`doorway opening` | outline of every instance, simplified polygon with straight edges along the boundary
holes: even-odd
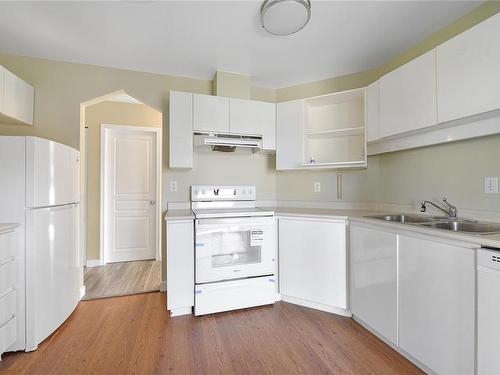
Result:
[[[121,90],[86,102],[81,104],[82,161],[82,189],[83,207],[81,220],[82,224],[82,259],[84,266],[83,281],[85,288],[84,300],[120,296],[161,290],[161,173],[162,137],[162,113],[138,100]]]

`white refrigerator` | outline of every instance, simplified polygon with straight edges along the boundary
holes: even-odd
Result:
[[[79,301],[83,283],[83,269],[79,249],[79,152],[73,148],[41,138],[35,137],[0,136],[0,222],[12,222],[19,223],[18,234],[18,253],[16,257],[17,281],[16,289],[17,301],[17,342],[7,350],[35,350],[41,342],[56,330],[72,313]]]

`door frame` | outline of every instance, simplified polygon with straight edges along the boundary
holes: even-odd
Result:
[[[156,212],[157,216],[156,225],[156,260],[160,262],[162,257],[161,250],[161,231],[162,227],[161,222],[161,196],[162,164],[162,127],[157,127],[135,126],[127,125],[111,124],[101,123],[100,158],[100,257],[99,261],[100,265],[105,265],[108,261],[105,251],[105,243],[106,219],[105,208],[108,202],[105,193],[105,178],[107,170],[105,163],[106,147],[106,138],[111,130],[121,130],[133,132],[138,131],[143,131],[156,133]]]

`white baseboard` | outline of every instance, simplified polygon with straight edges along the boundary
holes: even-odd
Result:
[[[93,260],[93,259],[91,260],[87,260],[86,265],[86,267],[90,268],[92,267],[96,267],[101,265],[101,263],[99,259]]]
[[[173,317],[185,315],[192,315],[192,306],[187,307],[177,308],[170,310],[170,317]]]
[[[327,305],[298,298],[284,295],[282,293],[282,301],[310,308],[327,312],[343,316],[349,317],[353,316],[352,315],[351,311],[343,308]]]
[[[164,279],[162,282],[161,280],[160,286],[160,290],[161,292],[165,292],[167,290],[166,287],[166,282]]]
[[[80,300],[82,299],[86,292],[86,287],[84,284],[82,287],[81,285],[80,292]]]
[[[363,321],[354,315],[353,314],[352,319],[358,323],[363,327],[376,336],[385,343],[389,346],[407,359],[428,374],[436,374],[431,369],[426,366],[421,362],[399,347],[394,343],[381,334]]]

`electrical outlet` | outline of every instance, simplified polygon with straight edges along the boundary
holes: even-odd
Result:
[[[315,182],[314,185],[314,189],[313,189],[315,193],[317,193],[321,191],[321,183],[319,182]]]
[[[173,192],[177,192],[177,181],[170,181],[170,191]]]
[[[498,177],[485,177],[484,181],[485,191],[486,194],[498,194]]]

